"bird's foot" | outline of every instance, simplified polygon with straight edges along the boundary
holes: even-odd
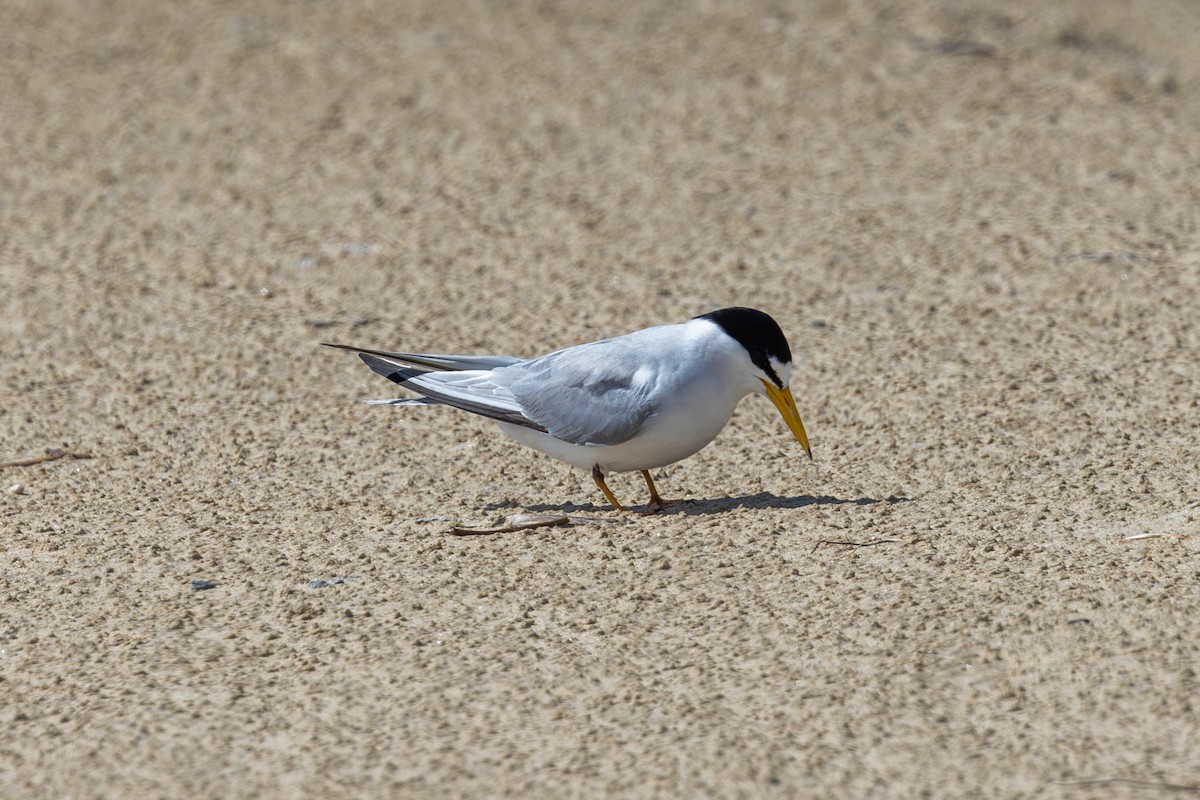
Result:
[[[664,500],[658,493],[656,487],[648,470],[641,470],[641,473],[645,480],[650,493],[650,500],[647,506],[646,514],[656,514],[666,509],[680,505],[689,501],[683,500]]]
[[[656,514],[664,510],[685,504],[689,500],[665,500],[660,497],[653,496],[647,506],[647,510],[644,513],[648,515],[652,514]]]

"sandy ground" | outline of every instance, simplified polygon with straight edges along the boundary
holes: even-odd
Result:
[[[590,3],[70,3],[0,5],[0,461],[63,457],[0,469],[0,798],[388,797],[1171,797],[1200,792],[1200,50],[1200,11],[1194,2],[824,2]],[[488,422],[446,410],[362,406],[394,388],[322,339],[396,349],[531,354],[740,303],[779,318],[802,362],[793,383],[817,456],[809,463],[764,398],[749,398],[711,448],[657,474],[662,493],[696,501],[657,518],[622,518],[607,508],[587,476],[509,442]],[[488,525],[517,510],[567,511],[591,524],[485,537],[448,536],[453,524]],[[637,476],[615,477],[618,495],[643,502]]]

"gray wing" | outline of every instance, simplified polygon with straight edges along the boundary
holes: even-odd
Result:
[[[570,348],[493,372],[493,381],[508,389],[526,417],[556,438],[578,444],[613,445],[634,437],[657,408],[652,399],[658,370],[645,368],[647,352],[619,340],[611,339]]]
[[[508,390],[491,381],[491,371],[471,370],[433,372],[407,367],[366,352],[359,352],[360,357],[374,372],[424,396],[418,400],[379,401],[388,404],[418,404],[441,403],[490,418],[546,432],[546,428],[526,416],[521,407]]]
[[[487,370],[521,363],[523,359],[508,356],[494,355],[453,355],[419,354],[383,351],[331,343],[321,343],[325,346],[373,355],[396,362],[438,371]]]

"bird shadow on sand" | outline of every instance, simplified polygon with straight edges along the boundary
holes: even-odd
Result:
[[[760,492],[754,494],[728,497],[688,500],[666,511],[694,515],[721,513],[738,509],[792,509],[810,506],[821,506],[895,504],[903,502],[909,502],[909,498],[890,496],[879,498],[862,497],[858,498],[845,498],[830,496],[812,496],[808,495],[780,496],[770,492]]]
[[[718,514],[740,509],[792,509],[814,506],[897,504],[911,501],[910,498],[891,496],[880,498],[844,498],[829,496],[812,496],[808,495],[780,496],[770,492],[759,493],[738,496],[684,500],[658,513],[664,516],[677,515],[700,516]],[[540,504],[524,506],[527,511],[539,513],[590,513],[610,511],[611,507],[604,505],[567,503],[563,504]],[[483,510],[501,510],[501,505],[488,505]],[[633,506],[631,510],[640,511],[645,506]]]

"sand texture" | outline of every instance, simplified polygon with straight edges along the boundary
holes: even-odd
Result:
[[[345,2],[9,2],[0,3],[0,549],[0,798],[903,797],[1171,798],[1200,793],[1200,9],[1192,0],[1024,2]],[[400,391],[321,340],[423,352],[539,353],[733,305],[761,307],[781,322],[800,361],[792,384],[814,446],[810,463],[764,397],[747,398],[713,446],[654,475],[663,494],[695,501],[654,518],[624,517],[610,510],[588,476],[508,441],[491,422],[447,409],[364,406]],[[455,537],[451,527],[490,528],[517,512],[568,514],[578,525]],[[609,483],[631,505],[646,501],[636,474]]]

